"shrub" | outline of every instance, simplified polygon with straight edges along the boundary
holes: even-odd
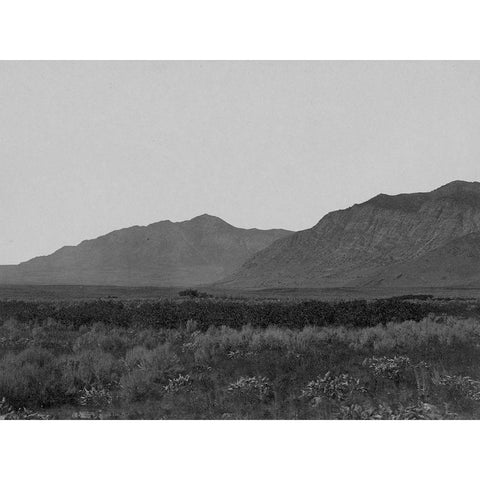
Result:
[[[442,375],[437,381],[438,385],[445,388],[451,396],[455,399],[463,398],[476,401],[480,401],[480,381],[474,380],[468,376],[448,375]]]
[[[191,389],[192,384],[192,380],[190,375],[180,375],[173,379],[169,379],[168,384],[164,388],[165,392],[170,393],[177,393],[183,391],[187,391]]]
[[[243,351],[236,349],[238,350],[231,350],[227,353],[227,357],[230,359],[235,360],[242,360],[255,357],[256,356],[256,352],[252,351]]]
[[[422,402],[419,402],[415,404],[393,408],[385,404],[381,404],[375,407],[366,407],[358,404],[354,404],[346,406],[341,406],[337,418],[347,420],[434,420],[455,418],[457,416],[447,411],[441,412],[439,408],[434,405]]]
[[[62,380],[61,371],[57,368],[54,356],[46,350],[35,348],[28,348],[17,354],[9,354],[0,361],[0,398],[4,397],[13,407],[46,406],[67,400],[67,394]]]
[[[43,414],[38,413],[24,407],[17,409],[13,408],[4,397],[0,402],[0,420],[47,420],[51,418],[49,415]]]
[[[79,336],[77,338],[73,344],[73,352],[79,352],[87,350],[102,350],[115,356],[118,357],[124,356],[128,348],[128,341],[120,335],[120,333],[116,330],[112,330],[108,331],[103,324],[97,324],[91,329]]]
[[[121,377],[119,385],[120,385],[121,393],[123,399],[128,402],[136,402],[145,400],[149,398],[156,398],[160,396],[161,392],[155,373],[149,370],[141,369],[136,369],[125,374]]]
[[[451,346],[458,344],[477,344],[480,338],[480,325],[478,321],[470,319],[437,318],[429,317],[418,322],[408,321],[401,323],[389,323],[384,326],[380,325],[358,331],[347,331],[345,336],[350,337],[350,346],[358,350],[372,349],[378,352],[405,350],[417,350],[432,346],[434,350],[438,345]]]
[[[81,393],[79,401],[80,405],[85,407],[96,408],[104,407],[110,405],[112,402],[112,395],[110,391],[104,387],[98,386],[100,387],[94,386],[90,387],[85,387]]]
[[[142,346],[149,350],[153,349],[160,344],[165,342],[165,334],[161,329],[160,331],[152,328],[153,329],[143,329],[135,333],[132,339],[132,344],[138,346]]]
[[[357,393],[364,393],[365,389],[361,385],[359,380],[347,374],[334,375],[329,371],[322,377],[319,376],[316,380],[309,382],[306,387],[302,390],[300,397],[310,400],[314,404],[320,403],[322,399],[327,399],[342,402],[349,400]]]
[[[128,348],[128,344],[127,340],[123,338],[117,331],[113,331],[101,337],[98,342],[100,347],[103,351],[111,354],[118,358],[124,356]]]
[[[160,381],[164,381],[168,378],[176,374],[181,368],[181,366],[179,358],[173,350],[170,344],[166,343],[157,347],[153,350],[149,350],[144,347],[135,347],[127,352],[125,359],[126,367],[130,370],[134,369],[149,370]]]
[[[261,377],[255,376],[253,377],[241,377],[227,387],[227,392],[231,395],[239,399],[245,403],[258,401],[261,402],[268,400],[270,397],[272,392],[270,383],[266,377]]]
[[[88,350],[69,356],[65,356],[59,360],[59,364],[63,373],[64,382],[71,393],[77,392],[85,388],[90,388],[94,386],[110,386],[118,382],[122,373],[123,368],[122,364],[111,355],[100,350]]]
[[[194,289],[188,289],[181,291],[177,294],[182,297],[201,298],[205,298],[209,297],[209,295],[203,292],[199,292],[198,290]]]
[[[149,398],[155,398],[159,397],[163,389],[162,385],[167,382],[169,378],[174,377],[181,369],[180,360],[171,347],[169,343],[157,347],[153,350],[149,350],[144,347],[138,346],[128,351],[125,358],[125,364],[128,371],[124,374],[120,380],[120,384],[123,398],[129,401],[140,401]]]
[[[437,406],[423,402],[419,402],[411,405],[396,407],[398,408],[392,410],[392,414],[391,419],[396,420],[437,420],[441,419],[454,418],[456,415],[446,411],[443,414]]]
[[[364,360],[363,365],[367,366],[372,373],[376,377],[384,378],[398,382],[405,377],[407,371],[411,369],[412,365],[409,357],[405,356],[395,356],[393,357],[373,357]]]

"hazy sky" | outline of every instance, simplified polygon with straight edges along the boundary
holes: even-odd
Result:
[[[455,179],[480,180],[480,62],[22,62],[0,62],[0,264],[16,263],[126,226],[143,225],[164,219],[183,220],[207,212],[240,227],[304,229],[313,226],[325,213],[367,200],[378,193],[397,193],[430,190]]]

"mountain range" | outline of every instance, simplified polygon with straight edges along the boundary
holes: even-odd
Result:
[[[15,266],[0,266],[0,284],[61,284],[150,286],[189,286],[213,284],[218,287],[236,289],[353,287],[357,288],[406,287],[480,287],[480,182],[455,181],[430,192],[393,195],[381,194],[363,203],[327,214],[313,227],[296,233],[281,229],[265,230],[236,228],[217,217],[203,215],[184,222],[161,221],[144,227],[136,226],[112,232],[96,239],[84,241],[77,246],[64,247],[50,255],[33,259]]]
[[[292,233],[283,229],[267,230],[237,228],[216,217],[205,214],[183,222],[162,221],[146,226],[136,226],[115,231],[95,239],[84,241],[76,246],[66,246],[47,256],[38,257],[15,266],[0,266],[0,284],[61,284],[151,286],[189,286],[215,282],[235,271],[252,255],[278,239]]]

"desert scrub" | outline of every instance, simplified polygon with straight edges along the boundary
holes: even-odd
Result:
[[[120,382],[121,396],[127,401],[140,401],[152,398],[155,399],[160,398],[164,393],[164,385],[168,382],[169,378],[173,378],[183,369],[179,358],[169,343],[167,343],[150,350],[141,346],[137,346],[127,352],[124,363],[127,372],[121,377]]]
[[[128,351],[125,357],[125,364],[128,370],[140,369],[155,372],[159,379],[166,379],[177,373],[182,369],[180,359],[169,342],[150,350],[144,347],[138,346]]]
[[[256,356],[256,352],[250,351],[242,351],[238,349],[236,350],[232,350],[227,353],[227,357],[232,360],[244,360],[250,358],[252,358]]]
[[[355,378],[348,374],[344,373],[338,375],[334,375],[329,371],[322,377],[320,376],[315,380],[308,383],[301,393],[300,398],[306,399],[310,401],[315,405],[325,399],[341,402],[351,400],[354,395],[360,393],[365,393],[365,388],[361,385],[360,380]]]
[[[25,407],[32,411],[70,417],[72,407],[84,412],[96,410],[126,418],[335,418],[373,418],[436,417],[422,404],[434,405],[446,419],[446,405],[461,418],[480,418],[476,378],[480,379],[480,322],[476,319],[432,315],[423,319],[416,316],[401,302],[345,302],[338,304],[296,301],[181,299],[176,301],[55,303],[0,303],[0,392],[15,412]],[[453,309],[455,302],[442,302],[441,309]],[[479,307],[466,313],[480,316],[480,302]],[[74,407],[80,402],[85,408]]]
[[[93,386],[106,386],[118,383],[124,369],[124,365],[112,355],[101,350],[86,350],[75,354],[60,357],[58,364],[62,372],[63,380],[64,384],[70,393],[77,392],[85,388],[89,388]]]
[[[128,403],[160,398],[162,394],[161,387],[155,374],[155,373],[148,370],[138,369],[127,373],[122,376],[119,383],[120,393],[123,400]]]
[[[327,348],[333,348],[339,351],[351,351],[381,357],[403,356],[407,352],[425,351],[440,357],[439,349],[450,349],[454,351],[457,347],[477,349],[480,344],[480,322],[472,319],[436,318],[430,317],[417,322],[409,321],[401,323],[390,323],[364,328],[347,328],[343,326],[327,327],[307,326],[299,330],[269,326],[263,329],[245,326],[240,329],[234,329],[227,327],[211,327],[205,332],[196,332],[185,345],[186,350],[192,352],[197,362],[214,362],[229,356],[233,352],[251,352],[255,355],[264,352],[277,350],[301,355],[324,351]]]
[[[437,385],[444,388],[453,399],[457,399],[462,398],[475,401],[480,401],[480,381],[475,380],[468,376],[450,375],[443,375],[436,381]]]
[[[452,419],[456,418],[456,414],[452,413],[447,410],[441,411],[437,406],[423,402],[419,402],[410,405],[393,407],[383,404],[376,406],[367,406],[356,404],[341,406],[336,418],[347,420],[429,420]]]
[[[91,408],[100,408],[109,406],[112,402],[113,398],[111,393],[109,389],[103,386],[92,386],[90,387],[85,387],[80,394],[79,403],[81,406]]]
[[[49,415],[39,413],[31,410],[24,407],[16,409],[11,406],[4,397],[0,402],[0,420],[47,420],[51,418]]]
[[[226,357],[230,351],[241,350],[247,350],[252,343],[252,337],[254,333],[254,329],[250,326],[245,326],[238,330],[226,327],[222,327],[218,328],[214,327],[209,328],[206,332],[199,332],[191,337],[188,346],[193,353],[195,361],[199,363],[212,362]]]
[[[69,401],[68,393],[62,380],[62,373],[56,362],[54,355],[46,350],[37,348],[28,348],[17,354],[7,354],[0,362],[0,398],[5,398],[14,408],[47,406]]]
[[[29,330],[28,326],[23,324],[15,319],[11,318],[4,321],[0,328],[0,349],[12,352],[18,352],[28,347],[31,343],[31,330]]]
[[[450,347],[457,345],[472,345],[477,344],[480,338],[480,323],[472,319],[462,319],[447,317],[437,317],[430,316],[418,322],[410,321],[399,323],[388,323],[384,326],[378,325],[357,331],[353,330],[346,333],[351,338],[350,347],[361,350],[368,349],[376,352],[406,350],[416,350],[429,347],[435,348],[439,345]]]
[[[97,324],[90,330],[77,337],[72,347],[74,352],[78,352],[88,350],[99,350],[113,355],[118,358],[123,357],[130,346],[130,342],[124,332],[123,336],[118,329],[108,330],[106,328],[103,324]]]
[[[252,376],[254,377],[241,377],[234,382],[229,384],[227,388],[227,391],[229,395],[243,402],[263,402],[268,400],[271,396],[272,391],[270,383],[266,377]]]
[[[409,357],[405,356],[399,356],[389,357],[383,356],[385,357],[372,357],[364,360],[363,365],[367,367],[370,370],[374,377],[383,378],[397,382],[405,378],[407,374],[412,368],[412,363]]]
[[[164,386],[165,393],[175,394],[181,392],[185,392],[191,390],[193,381],[188,373],[187,375],[180,375],[172,379],[169,379],[168,384]]]
[[[453,413],[451,413],[447,410],[442,412],[438,406],[424,402],[419,402],[415,404],[404,406],[400,406],[393,409],[390,419],[395,420],[434,420],[455,418],[457,416]]]

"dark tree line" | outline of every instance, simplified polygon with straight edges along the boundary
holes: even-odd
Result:
[[[133,301],[124,301],[104,300],[69,303],[10,301],[0,301],[0,316],[26,322],[41,322],[50,319],[73,326],[91,325],[100,322],[121,327],[176,328],[181,327],[189,321],[195,321],[199,329],[205,330],[212,326],[224,325],[233,328],[239,328],[247,324],[261,328],[273,325],[291,328],[302,328],[306,326],[329,326],[366,327],[390,322],[419,321],[430,313],[438,313],[475,316],[480,315],[480,308],[478,304],[473,309],[463,302],[438,302],[430,301],[414,302],[396,298],[366,302],[361,300],[334,302],[326,302],[314,300],[300,301],[212,299],[198,299],[189,298],[181,300]]]

